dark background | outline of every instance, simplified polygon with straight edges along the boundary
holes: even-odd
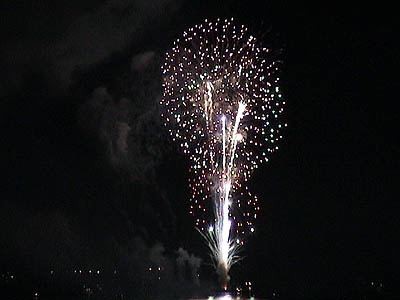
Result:
[[[231,17],[244,24],[267,46],[271,46],[283,61],[281,85],[287,106],[284,116],[288,125],[280,150],[253,175],[249,188],[259,197],[262,209],[255,233],[244,250],[245,260],[231,269],[234,283],[252,280],[258,297],[277,297],[294,299],[388,298],[398,294],[399,262],[395,246],[399,232],[397,183],[399,178],[398,121],[395,67],[400,55],[393,42],[398,37],[390,7],[361,5],[352,7],[335,3],[320,5],[290,5],[282,1],[228,1],[120,0],[116,1],[8,1],[0,3],[1,15],[0,73],[2,173],[0,203],[0,265],[2,274],[14,273],[27,296],[42,285],[50,269],[56,269],[59,274],[58,285],[71,280],[66,270],[98,268],[105,270],[119,270],[122,289],[132,283],[132,292],[155,296],[180,290],[175,285],[178,280],[193,284],[190,269],[200,273],[200,286],[206,290],[213,286],[215,276],[207,264],[208,254],[188,215],[187,160],[170,141],[160,120],[158,103],[161,93],[161,63],[165,52],[186,28],[207,19]],[[162,284],[146,273],[148,266],[164,265],[173,275],[163,277]],[[188,265],[180,276],[178,258],[186,259]],[[181,246],[188,256],[176,252]],[[196,258],[203,259],[200,268]]]

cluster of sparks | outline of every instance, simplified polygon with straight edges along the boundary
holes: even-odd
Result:
[[[215,22],[206,21],[184,32],[182,38],[176,40],[173,47],[166,55],[166,59],[163,65],[163,97],[160,104],[165,108],[162,115],[173,139],[178,141],[184,152],[189,155],[192,163],[190,169],[192,175],[189,183],[191,191],[190,214],[194,216],[196,225],[207,239],[217,270],[222,269],[226,276],[232,264],[238,259],[237,250],[243,244],[244,236],[254,231],[253,224],[260,210],[257,197],[250,192],[246,184],[252,172],[263,162],[268,161],[270,154],[278,149],[277,142],[282,138],[281,131],[287,125],[280,123],[279,117],[283,110],[284,103],[278,86],[279,78],[277,77],[278,65],[269,50],[260,46],[256,38],[249,34],[246,27],[235,25],[233,20],[218,20]]]

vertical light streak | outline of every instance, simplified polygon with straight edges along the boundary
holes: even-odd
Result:
[[[239,106],[238,111],[235,122],[235,124],[231,140],[233,142],[232,153],[231,153],[230,170],[229,170],[231,173],[233,166],[233,161],[234,159],[237,142],[237,138],[236,137],[239,124],[243,116],[244,111],[247,105],[242,102],[239,102]]]
[[[207,95],[205,97],[205,107],[206,121],[208,122],[210,117],[208,116],[211,114],[212,108],[212,88],[213,86],[211,82],[207,81],[206,84],[207,91]]]
[[[226,122],[226,118],[227,117],[223,116],[223,124],[222,128],[223,132],[223,167],[222,172],[223,176],[222,178],[223,198],[222,196],[223,201],[222,222],[222,233],[220,245],[221,249],[222,256],[222,260],[226,266],[228,266],[229,250],[229,238],[231,223],[229,219],[229,203],[230,181],[229,174],[226,168],[226,135],[225,130]]]
[[[226,116],[224,115],[220,118],[222,119],[222,123],[223,139],[223,174],[223,179],[225,180],[227,174],[226,173],[226,138]]]
[[[228,166],[226,164],[226,117],[224,114],[221,118],[222,122],[222,170],[219,172],[223,175],[219,182],[219,188],[222,192],[220,199],[216,199],[216,226],[219,230],[213,234],[217,235],[215,239],[218,242],[216,246],[217,250],[214,254],[217,260],[227,274],[234,259],[235,251],[235,247],[231,246],[235,243],[231,242],[230,235],[232,221],[229,216],[231,202],[229,198],[233,179],[233,172],[235,152],[237,144],[237,134],[240,122],[243,117],[246,106],[243,102],[239,102],[233,130],[230,130],[229,142],[230,148],[228,152],[230,155],[230,162]]]

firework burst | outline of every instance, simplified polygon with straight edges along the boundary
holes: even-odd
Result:
[[[163,85],[164,91],[161,104],[165,109],[162,115],[173,139],[178,141],[184,152],[189,155],[192,162],[190,169],[192,176],[190,180],[191,196],[190,214],[194,216],[196,225],[202,234],[207,240],[222,286],[226,288],[229,278],[228,273],[231,266],[238,260],[237,251],[243,243],[246,234],[254,232],[253,224],[260,210],[257,197],[250,192],[246,184],[252,172],[263,162],[268,161],[270,154],[278,149],[277,142],[282,138],[281,130],[286,124],[280,123],[279,117],[283,110],[284,103],[278,86],[279,78],[277,77],[278,65],[267,48],[261,47],[257,39],[250,34],[245,26],[237,26],[232,19],[214,22],[207,21],[184,32],[183,37],[176,40],[172,49],[167,53],[163,69]]]

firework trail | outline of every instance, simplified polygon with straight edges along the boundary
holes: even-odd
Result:
[[[277,63],[267,48],[261,47],[255,37],[249,34],[244,26],[236,26],[232,19],[214,22],[207,21],[184,32],[183,38],[176,40],[172,49],[167,53],[163,69],[163,85],[164,91],[161,104],[165,109],[162,115],[173,139],[179,141],[184,153],[189,155],[192,162],[190,170],[193,176],[189,183],[192,192],[190,210],[190,214],[194,216],[199,230],[206,239],[222,286],[226,289],[229,279],[228,270],[239,258],[237,252],[244,242],[245,235],[254,232],[253,222],[257,217],[259,209],[256,196],[252,195],[245,184],[253,171],[264,161],[268,161],[269,155],[278,149],[277,142],[281,137],[281,128],[287,125],[280,124],[279,117],[283,110],[284,103],[278,86]]]

